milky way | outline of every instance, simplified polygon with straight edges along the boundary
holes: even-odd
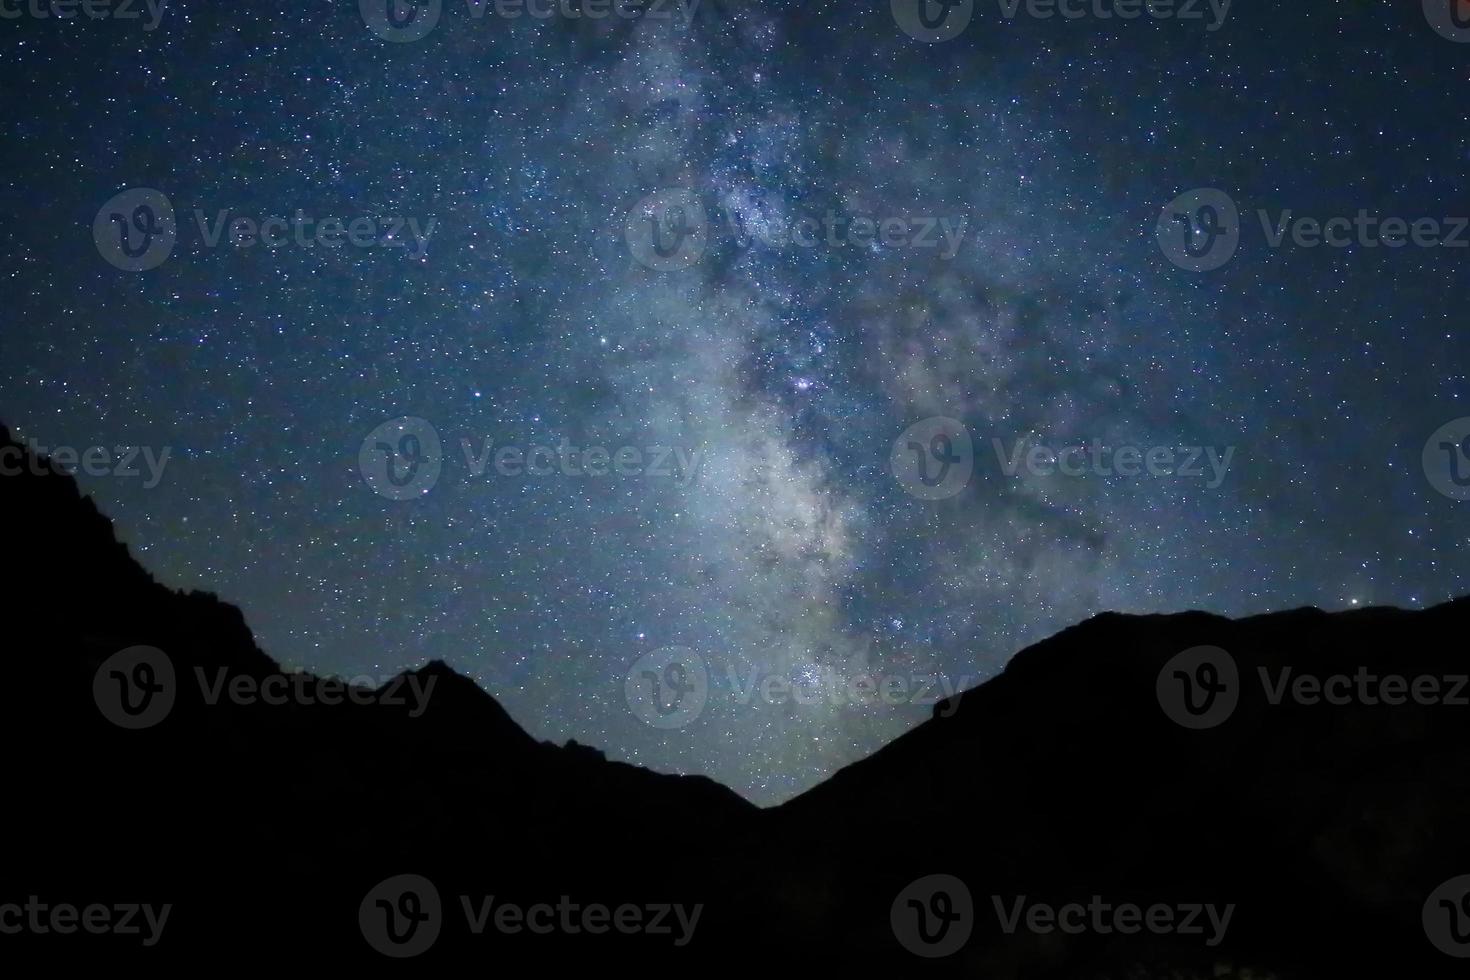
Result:
[[[168,449],[161,478],[78,474],[148,569],[171,586],[211,590],[242,607],[266,652],[290,666],[374,679],[439,658],[474,677],[538,738],[574,739],[659,770],[708,774],[761,804],[787,799],[928,717],[935,696],[993,675],[1017,649],[1100,610],[1256,612],[1299,605],[1430,604],[1467,590],[1470,505],[1438,490],[1421,459],[1433,432],[1469,414],[1463,337],[1469,249],[1275,244],[1259,216],[1450,218],[1470,213],[1470,47],[1438,34],[1415,4],[1236,4],[1224,20],[1039,18],[978,1],[963,33],[935,44],[909,36],[887,3],[698,3],[623,17],[507,16],[448,0],[421,38],[353,3],[168,5],[157,20],[0,20],[6,105],[0,418],[40,446]],[[1182,269],[1157,229],[1199,188],[1222,189],[1239,209],[1239,249],[1216,269]],[[666,725],[639,708],[637,661],[670,648],[709,677],[699,712]],[[160,192],[173,210],[176,242],[156,267],[134,272],[104,241],[133,226],[138,188]],[[926,426],[913,465],[961,464],[959,481],[931,494],[906,466],[908,429]],[[860,679],[889,684],[887,697],[848,698]]]

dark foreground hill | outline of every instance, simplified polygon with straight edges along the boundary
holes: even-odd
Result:
[[[1470,652],[1470,601],[1420,611],[1290,612],[1235,621],[1208,615],[1099,616],[1019,654],[1003,673],[884,749],[781,808],[760,811],[705,778],[666,776],[606,760],[595,749],[535,742],[475,684],[434,663],[374,693],[280,670],[256,645],[239,611],[206,594],[169,591],[144,573],[70,477],[27,465],[0,480],[8,563],[3,697],[5,846],[0,878],[0,963],[185,963],[210,971],[235,965],[511,972],[590,966],[659,971],[952,970],[974,977],[1463,976],[1470,959],[1470,868]],[[271,705],[250,692],[289,692]],[[20,451],[0,428],[0,453]]]

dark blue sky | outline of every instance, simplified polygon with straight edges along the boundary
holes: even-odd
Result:
[[[1470,508],[1423,459],[1432,434],[1470,413],[1465,346],[1470,248],[1379,240],[1355,229],[1348,244],[1313,246],[1296,219],[1430,219],[1443,239],[1470,210],[1470,46],[1436,34],[1417,2],[1246,2],[1201,20],[1035,17],[980,0],[957,38],[927,45],[905,34],[887,3],[715,3],[607,19],[481,15],[452,0],[420,40],[374,34],[357,3],[214,5],[174,0],[157,20],[35,18],[23,4],[0,22],[4,115],[0,418],[46,448],[144,446],[165,463],[156,482],[99,463],[79,477],[149,569],[172,586],[209,589],[242,607],[266,651],[287,664],[373,678],[438,657],[477,678],[536,736],[583,741],[659,770],[707,773],[760,803],[787,798],[926,717],[919,677],[965,686],[996,671],[1016,649],[1094,612],[1204,609],[1235,615],[1299,605],[1428,604],[1467,592]],[[649,724],[624,688],[631,664],[668,646],[688,650],[711,678],[704,708],[677,728]],[[1159,223],[1208,222],[1197,189],[1220,190],[1238,210],[1239,248],[1215,269],[1181,269],[1155,234]],[[770,677],[811,685],[871,676],[911,685],[882,703],[800,702],[750,687]],[[918,452],[936,469],[952,450],[964,473],[935,500],[905,467],[907,429],[928,424]],[[147,271],[118,268],[122,229],[141,251],[148,226],[170,246]],[[1077,476],[1009,460],[1096,442],[1107,454],[1062,453]],[[1128,475],[1120,446],[1158,463]],[[680,241],[670,228],[703,217],[704,234]],[[649,216],[668,234],[638,242]],[[1173,472],[1197,454],[1201,476]]]

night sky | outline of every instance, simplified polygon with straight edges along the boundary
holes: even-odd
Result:
[[[5,0],[0,21],[1,207],[0,418],[41,447],[148,447],[162,478],[81,472],[79,479],[152,574],[240,605],[265,651],[289,666],[374,679],[439,658],[478,680],[536,737],[579,741],[659,771],[705,773],[760,804],[782,801],[886,743],[932,711],[919,695],[858,704],[741,694],[750,679],[943,678],[963,688],[994,674],[1016,650],[1094,613],[1434,604],[1470,590],[1470,502],[1450,453],[1470,431],[1465,319],[1470,292],[1470,194],[1470,42],[1413,1],[1237,0],[1223,20],[1164,18],[1039,17],[980,0],[958,37],[925,44],[884,1],[670,4],[635,17],[503,16],[451,0],[398,28],[369,2],[170,3],[158,19],[36,18],[31,0]],[[1286,211],[1294,219],[1432,219],[1445,245],[1348,235],[1337,245],[1274,237]],[[670,656],[708,672],[701,711],[651,716],[636,695],[645,667],[666,678]],[[1199,476],[1126,467],[1118,446],[1178,464],[1199,450]],[[272,248],[219,222],[291,217]],[[1010,456],[1017,440],[1061,450],[1072,474]]]

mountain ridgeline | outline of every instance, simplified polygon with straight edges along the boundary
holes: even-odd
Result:
[[[819,967],[956,971],[975,978],[1463,976],[1469,949],[1470,850],[1469,600],[1422,610],[1293,611],[1233,620],[1203,613],[1097,616],[1017,654],[1001,675],[936,710],[932,719],[796,799],[764,811],[706,778],[663,775],[606,759],[597,749],[535,741],[480,687],[436,661],[373,692],[282,669],[258,647],[240,611],[207,593],[171,591],[144,572],[73,478],[38,460],[0,428],[0,452],[28,461],[0,478],[8,551],[6,868],[0,879],[0,962],[232,962],[487,970],[572,966],[797,970]]]

